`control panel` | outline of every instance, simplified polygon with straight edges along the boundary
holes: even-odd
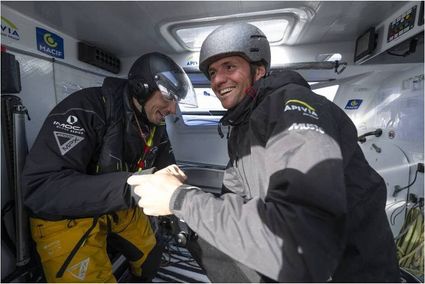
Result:
[[[398,16],[395,20],[390,23],[388,31],[387,39],[387,43],[388,43],[396,39],[405,33],[414,28],[415,24],[417,5],[416,5],[411,8],[402,14]]]
[[[423,52],[415,52],[418,44],[423,42],[423,34],[424,30],[423,17],[424,1],[408,1],[395,12],[386,19],[376,26],[371,28],[363,34],[359,35],[356,41],[354,61],[357,64],[362,64],[368,62],[368,64],[376,64],[376,62],[397,62],[401,63],[414,62],[423,62],[420,57]],[[395,60],[397,55],[399,60]]]

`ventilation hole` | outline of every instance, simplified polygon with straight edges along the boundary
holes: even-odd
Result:
[[[262,35],[251,35],[250,38],[266,38],[266,36]]]
[[[250,52],[259,52],[259,48],[250,48]]]

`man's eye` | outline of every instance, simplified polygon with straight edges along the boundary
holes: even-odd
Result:
[[[236,66],[234,65],[228,65],[227,64],[226,69],[229,71],[233,70]]]
[[[209,75],[211,78],[214,74],[215,75],[216,72],[214,71],[209,71]]]

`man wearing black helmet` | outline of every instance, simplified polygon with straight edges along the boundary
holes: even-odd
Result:
[[[291,71],[275,72],[267,76],[270,66],[270,47],[264,34],[255,26],[241,23],[224,25],[211,33],[203,43],[200,54],[200,69],[211,81],[211,86],[224,107],[229,109],[220,122],[224,125],[231,125],[228,147],[230,160],[224,175],[222,196],[216,197],[190,185],[185,185],[174,176],[164,174],[130,177],[129,183],[135,185],[135,193],[141,196],[139,204],[147,215],[164,215],[172,213],[183,220],[204,240],[230,257],[271,280],[282,282],[400,282],[393,238],[385,212],[386,188],[383,180],[367,163],[357,143],[357,132],[355,126],[343,111],[327,99],[312,92],[307,82],[297,73]],[[225,267],[219,273],[225,276]],[[174,174],[179,171],[174,167]],[[226,277],[219,282],[226,282]]]
[[[150,53],[139,58],[130,69],[128,79],[106,78],[101,87],[86,88],[72,94],[59,103],[49,114],[27,158],[23,174],[24,200],[30,212],[31,231],[42,263],[47,282],[116,282],[107,251],[107,243],[124,254],[129,261],[132,274],[142,281],[150,281],[159,265],[161,253],[147,216],[136,205],[126,181],[134,172],[151,172],[155,168],[161,169],[175,162],[164,124],[164,117],[176,112],[176,102],[194,93],[191,84],[183,70],[167,56],[157,53]]]

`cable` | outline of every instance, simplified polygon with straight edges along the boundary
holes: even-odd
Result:
[[[409,185],[402,187],[395,186],[395,189],[392,195],[394,197],[401,191],[407,188],[409,189],[414,183],[415,183],[417,176],[418,172],[422,172],[423,174],[423,170],[424,166],[423,163],[418,163],[417,166],[416,173],[415,171],[415,176],[413,180]],[[407,200],[409,192],[409,190],[408,190],[407,194],[406,199]]]
[[[390,221],[391,225],[395,225],[395,221],[398,216],[402,213],[405,206],[404,205],[397,208],[391,213],[390,217]],[[399,212],[396,211],[399,210]],[[407,206],[407,201],[406,204]]]
[[[392,196],[394,197],[401,191],[407,188],[410,188],[415,182],[417,177],[418,171],[419,170],[416,170],[414,180],[408,185],[400,188],[396,186]]]
[[[402,203],[406,201],[404,200],[400,200],[393,202],[386,205],[386,209],[387,211],[392,207],[400,203]]]
[[[376,135],[374,136],[379,137],[381,136],[383,132],[382,129],[379,128],[374,131],[371,131],[363,134],[358,137],[358,141],[361,143],[365,143],[366,142],[366,138],[367,136]]]

